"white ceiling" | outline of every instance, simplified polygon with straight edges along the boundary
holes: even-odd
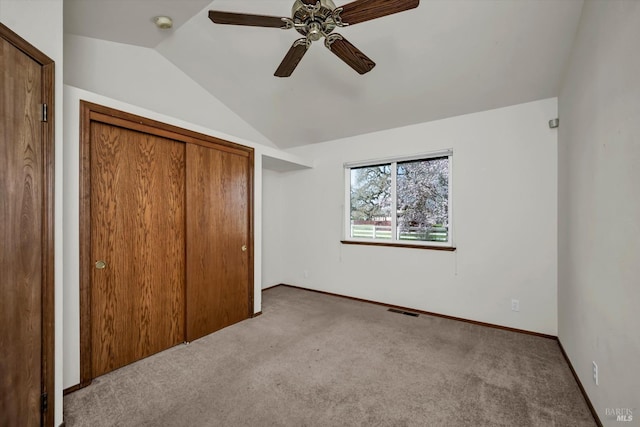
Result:
[[[326,49],[320,41],[315,43],[290,78],[275,78],[273,73],[298,34],[294,31],[213,24],[206,14],[211,9],[289,17],[292,0],[159,0],[65,0],[65,32],[90,37],[154,48],[247,122],[281,148],[285,148],[330,140],[557,96],[582,9],[583,0],[423,0],[417,9],[337,30],[378,64],[373,71],[361,77]],[[174,18],[175,27],[163,33],[152,24],[152,17],[166,13]],[[338,6],[349,2],[336,0]]]
[[[152,48],[172,34],[186,22],[210,4],[212,0],[64,0],[64,29],[65,33]],[[154,24],[153,17],[160,16],[170,16],[174,22],[173,28],[168,31],[158,29]]]

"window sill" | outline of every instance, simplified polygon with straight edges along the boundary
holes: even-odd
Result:
[[[422,249],[444,251],[455,251],[456,247],[419,244],[390,243],[384,242],[374,242],[346,240],[341,240],[341,244],[358,245],[383,246],[386,247],[395,247],[417,249]]]

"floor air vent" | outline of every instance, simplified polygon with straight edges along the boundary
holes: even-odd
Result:
[[[414,313],[401,310],[392,308],[389,308],[388,311],[405,315],[414,317],[418,317],[419,315],[418,313]]]

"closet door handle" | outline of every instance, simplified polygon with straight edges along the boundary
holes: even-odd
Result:
[[[101,269],[105,269],[107,267],[107,263],[105,261],[101,260],[95,262],[95,268],[101,270]]]
[[[245,245],[244,244],[241,248],[242,251],[245,252],[247,251],[247,246]]]

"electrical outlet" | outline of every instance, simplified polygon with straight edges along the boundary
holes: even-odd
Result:
[[[593,378],[594,382],[597,386],[599,385],[598,372],[598,367],[595,361],[593,361],[592,364],[593,374]]]
[[[511,302],[511,307],[512,311],[517,312],[518,312],[520,307],[519,306],[519,300],[515,299],[512,299]]]

